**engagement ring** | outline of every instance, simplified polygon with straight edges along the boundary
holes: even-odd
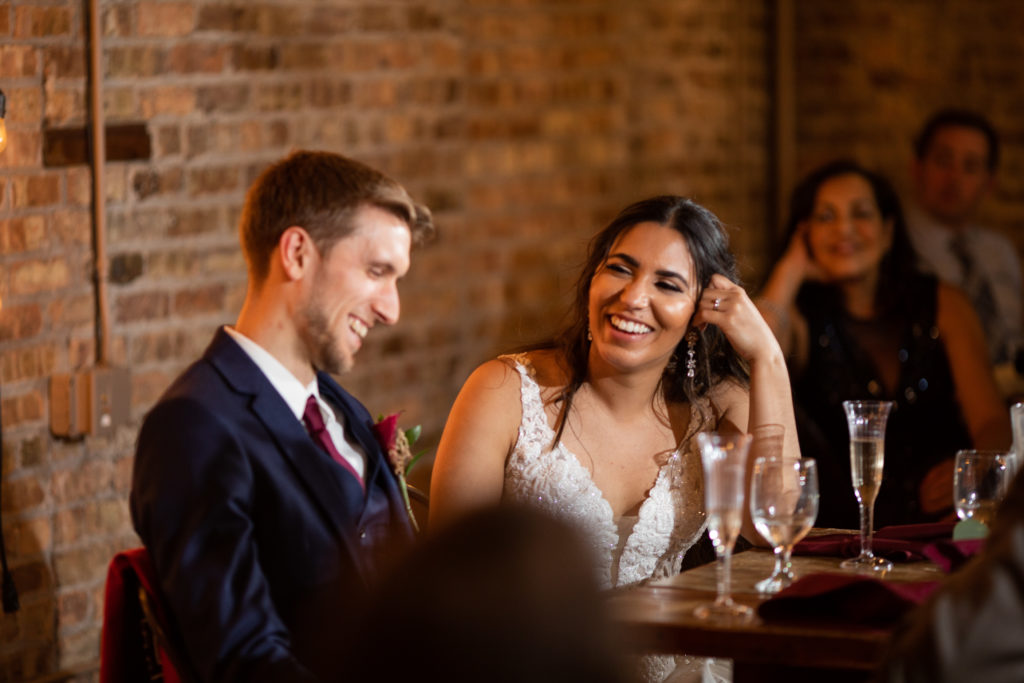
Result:
[[[721,300],[720,298],[715,298],[713,301],[713,310],[718,311],[720,306]]]

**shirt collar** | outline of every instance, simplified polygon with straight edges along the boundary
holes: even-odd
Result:
[[[225,330],[236,342],[257,366],[286,403],[297,419],[301,421],[309,395],[314,395],[322,408],[325,404],[319,393],[318,383],[315,377],[309,385],[304,386],[293,373],[269,352],[251,339],[229,326],[225,326]],[[327,410],[328,415],[333,415],[333,410]]]

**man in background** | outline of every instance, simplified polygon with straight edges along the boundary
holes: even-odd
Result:
[[[1016,247],[1005,236],[977,224],[979,207],[993,187],[999,158],[999,142],[994,127],[982,116],[969,110],[943,109],[929,118],[915,140],[915,158],[912,170],[916,204],[908,208],[907,219],[911,239],[924,267],[942,279],[964,290],[973,303],[987,335],[991,362],[997,366],[1013,363],[1018,352],[1024,350],[1024,314],[1021,269]]]
[[[346,664],[338,658],[339,642],[388,558],[410,546],[412,533],[391,468],[372,434],[372,420],[367,410],[329,375],[349,371],[366,335],[377,324],[394,324],[400,315],[397,282],[409,268],[411,243],[433,231],[430,216],[398,183],[364,164],[327,152],[298,152],[266,169],[249,190],[239,226],[250,279],[237,324],[219,329],[203,356],[179,376],[144,420],[138,441],[130,504],[133,523],[150,556],[171,623],[193,677],[207,682],[339,680]]]

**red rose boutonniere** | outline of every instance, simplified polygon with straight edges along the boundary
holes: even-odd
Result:
[[[394,413],[385,417],[379,417],[373,428],[379,443],[385,452],[398,480],[407,514],[415,531],[419,532],[418,524],[412,511],[408,491],[407,476],[413,466],[426,451],[422,451],[414,455],[411,450],[411,446],[417,441],[421,433],[421,426],[417,425],[404,431],[397,426],[399,413]]]

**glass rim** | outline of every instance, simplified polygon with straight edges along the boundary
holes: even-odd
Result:
[[[955,453],[955,458],[968,457],[1007,457],[1005,458],[1011,457],[1013,451],[1006,451],[994,449],[960,449]]]
[[[809,456],[801,456],[800,458],[796,459],[789,458],[783,455],[771,454],[773,455],[763,455],[755,457],[752,461],[755,465],[760,462],[768,463],[769,462],[776,462],[796,464],[802,464],[808,462],[816,464],[816,459]]]
[[[842,405],[880,407],[886,405],[891,406],[895,406],[896,402],[891,400],[859,399],[853,399],[851,400],[846,400],[842,401]]]

